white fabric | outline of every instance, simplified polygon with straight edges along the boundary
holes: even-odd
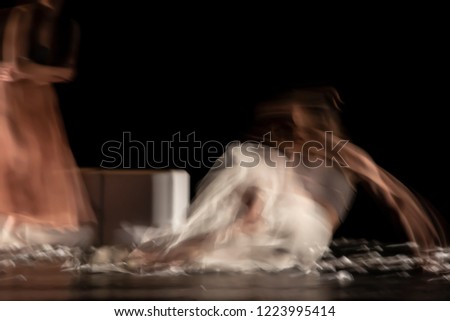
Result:
[[[204,234],[215,235],[211,242],[203,246],[203,253],[193,264],[203,269],[237,270],[241,271],[258,269],[277,270],[298,266],[306,270],[310,269],[327,248],[332,236],[332,229],[324,209],[313,200],[304,189],[299,175],[291,168],[286,167],[287,159],[275,150],[255,144],[247,143],[229,146],[226,152],[216,163],[216,168],[211,170],[202,182],[196,197],[190,208],[187,223],[174,235],[154,228],[148,231],[142,241],[163,236],[169,236],[168,250],[175,247],[184,241]],[[241,230],[234,224],[242,213],[243,203],[243,195],[248,188],[255,188],[259,191],[264,203],[257,229],[251,232]]]

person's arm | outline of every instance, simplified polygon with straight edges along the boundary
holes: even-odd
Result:
[[[348,169],[357,175],[360,180],[368,185],[371,191],[396,212],[410,240],[417,243],[425,249],[429,248],[433,248],[437,245],[445,246],[446,242],[445,233],[439,223],[439,218],[417,198],[417,196],[397,179],[389,173],[376,164],[366,152],[357,146],[350,143],[344,147],[344,158],[348,165]]]
[[[17,67],[18,72],[22,75],[23,78],[27,78],[39,82],[48,82],[52,83],[59,82],[67,82],[73,79],[74,73],[73,69],[68,67],[60,67],[46,66],[38,64],[28,59],[28,58],[22,57],[18,58]]]

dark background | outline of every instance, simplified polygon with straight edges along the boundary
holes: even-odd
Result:
[[[408,4],[409,8],[350,8],[326,7],[307,9],[303,7],[287,8],[281,11],[271,8],[230,8],[171,4],[164,8],[135,1],[103,1],[71,0],[69,4],[71,14],[81,27],[80,57],[77,77],[74,82],[57,86],[62,113],[71,147],[80,166],[99,166],[102,160],[101,145],[109,140],[122,140],[122,132],[129,131],[134,139],[142,142],[168,140],[179,130],[182,136],[194,132],[199,141],[216,140],[224,144],[239,137],[250,123],[252,106],[272,93],[285,88],[313,84],[335,85],[344,100],[343,120],[354,142],[367,150],[378,163],[427,200],[450,221],[449,207],[447,199],[448,166],[446,161],[447,143],[448,74],[447,23],[439,16],[444,8],[425,8]],[[338,232],[338,236],[373,238],[389,241],[402,240],[404,236],[389,211],[361,189],[348,219]],[[193,189],[208,168],[197,169],[188,167]]]

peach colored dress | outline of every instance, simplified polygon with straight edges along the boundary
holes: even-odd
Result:
[[[76,231],[82,225],[95,222],[95,217],[90,205],[81,177],[67,140],[59,111],[57,95],[51,83],[36,82],[28,77],[22,77],[15,67],[13,48],[4,45],[0,67],[0,229],[3,221],[8,221],[15,226],[25,224],[52,229]],[[7,20],[3,38],[6,44],[12,37],[21,37],[17,33],[21,15],[30,13],[25,8],[18,7],[13,9]]]

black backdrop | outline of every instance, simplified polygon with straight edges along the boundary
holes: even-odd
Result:
[[[80,166],[99,166],[102,160],[101,145],[109,140],[121,140],[123,132],[130,132],[133,139],[143,142],[168,140],[179,131],[182,136],[194,132],[199,141],[216,140],[224,144],[239,137],[249,123],[253,105],[275,90],[308,84],[326,84],[335,86],[340,92],[344,101],[343,118],[353,141],[368,151],[377,162],[430,202],[444,216],[450,220],[447,198],[448,167],[446,163],[448,90],[448,51],[445,44],[445,20],[439,18],[439,8],[408,7],[408,11],[383,8],[354,8],[344,16],[337,14],[346,8],[322,8],[318,9],[290,8],[280,11],[270,8],[224,8],[177,6],[158,8],[135,1],[78,1],[69,1],[70,12],[80,25],[82,34],[77,77],[74,82],[57,86],[61,101],[61,109],[72,149]],[[385,240],[402,240],[403,236],[386,209],[361,190],[347,221],[338,232],[339,236],[374,238]],[[207,170],[189,167],[193,188]]]

